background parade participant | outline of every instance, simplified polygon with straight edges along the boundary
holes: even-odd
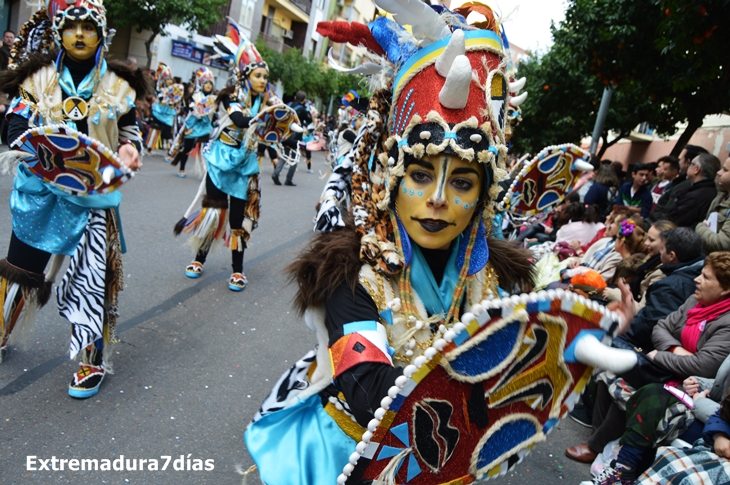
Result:
[[[229,281],[229,288],[233,291],[242,291],[247,283],[243,270],[244,251],[252,231],[256,228],[259,217],[260,203],[259,170],[256,150],[258,140],[254,139],[249,128],[252,118],[270,106],[281,104],[268,83],[268,67],[252,43],[241,36],[236,25],[229,23],[229,37],[217,36],[223,47],[235,58],[237,82],[222,89],[217,98],[218,125],[203,153],[206,163],[207,173],[198,191],[198,195],[183,218],[175,227],[175,233],[188,232],[193,235],[196,258],[186,267],[185,274],[191,278],[199,278],[209,252],[214,245],[223,243],[231,248],[233,272]],[[192,213],[203,190],[202,210],[197,213]],[[226,227],[226,214],[231,231]],[[236,44],[232,39],[241,42]]]
[[[215,112],[214,77],[212,71],[204,67],[195,70],[195,91],[192,96],[185,122],[181,128],[183,132],[183,146],[179,150],[172,161],[172,166],[180,164],[179,177],[184,178],[186,165],[190,151],[198,144],[207,141],[212,129],[211,119]]]
[[[18,333],[20,326],[32,323],[36,311],[49,300],[53,279],[65,255],[73,257],[57,291],[60,314],[72,322],[70,353],[72,358],[81,353],[81,363],[69,387],[69,395],[78,398],[87,398],[97,393],[106,373],[109,353],[102,350],[115,338],[117,294],[124,286],[120,259],[124,246],[118,211],[121,195],[117,190],[99,195],[76,196],[69,194],[69,186],[77,193],[103,193],[108,175],[86,162],[81,148],[74,148],[68,153],[58,152],[65,165],[53,183],[41,179],[24,164],[18,166],[10,201],[13,227],[7,258],[0,262],[0,345],[6,346],[10,336]],[[10,140],[27,138],[26,130],[39,126],[64,124],[72,135],[55,135],[78,147],[79,135],[72,128],[117,151],[122,163],[133,170],[140,169],[139,153],[141,140],[136,122],[135,98],[144,96],[150,89],[140,72],[120,63],[105,60],[104,55],[108,49],[105,10],[101,2],[82,0],[70,5],[62,1],[52,0],[23,26],[10,60],[11,69],[0,77],[0,89],[15,96],[8,116]],[[28,157],[27,147],[23,144],[23,152],[11,152],[4,157],[4,163],[16,162],[18,156]],[[52,255],[56,255],[46,280],[43,272]],[[99,151],[91,156],[87,145],[86,156],[100,157]],[[45,150],[54,150],[52,144],[47,142]],[[36,98],[36,93],[48,93],[43,98]],[[57,12],[51,19],[48,12]],[[92,185],[77,185],[76,181]]]
[[[171,68],[164,63],[160,62],[157,69],[156,76],[156,81],[157,97],[151,108],[152,112],[152,116],[150,124],[151,130],[145,143],[149,154],[154,149],[166,147],[172,142],[172,129],[176,112],[176,106],[183,94],[181,86],[175,84]]]

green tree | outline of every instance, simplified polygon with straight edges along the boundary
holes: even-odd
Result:
[[[566,65],[581,73],[583,84],[591,89],[594,101],[598,102],[603,86],[613,86],[614,95],[606,126],[620,132],[622,128],[648,121],[661,134],[670,134],[677,122],[687,122],[687,126],[671,153],[678,154],[707,115],[726,111],[730,106],[730,92],[728,78],[730,31],[717,26],[727,25],[730,18],[730,3],[724,0],[571,0],[564,20],[553,32],[555,44],[548,55],[564,56]],[[580,103],[584,110],[560,111],[566,116],[588,116],[591,123],[595,120],[595,104]],[[570,98],[565,105],[576,108]],[[575,94],[575,99],[583,99],[582,94]],[[583,88],[573,85],[578,92]],[[549,78],[560,82],[554,75]],[[619,125],[617,117],[623,120]]]
[[[145,46],[147,58],[147,67],[150,67],[151,59],[151,45],[157,35],[165,35],[164,26],[170,23],[185,25],[191,30],[201,30],[208,27],[223,18],[222,10],[227,4],[227,0],[154,0],[107,0],[105,4],[107,15],[112,25],[117,28],[134,27],[140,33],[145,30],[150,31],[150,35],[145,42]]]

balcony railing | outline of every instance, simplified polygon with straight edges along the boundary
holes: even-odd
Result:
[[[264,41],[268,47],[279,52],[283,53],[290,49],[291,47],[285,44],[282,40],[265,33],[261,32],[259,35]]]
[[[309,15],[311,11],[312,4],[312,0],[291,0],[291,2],[306,14]]]

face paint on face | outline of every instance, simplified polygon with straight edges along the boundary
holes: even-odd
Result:
[[[251,84],[253,91],[258,94],[265,92],[268,80],[268,71],[264,68],[255,68],[250,74],[248,78]]]
[[[412,240],[421,247],[429,249],[448,249],[453,240],[466,229],[477,207],[484,180],[484,167],[478,163],[470,163],[455,156],[442,154],[435,156],[427,156],[420,160],[414,160],[407,169],[396,196],[396,208],[400,219]]]
[[[65,22],[62,33],[62,45],[66,52],[74,59],[80,61],[88,60],[94,56],[101,41],[96,26],[92,22],[86,21],[75,21],[69,20]]]

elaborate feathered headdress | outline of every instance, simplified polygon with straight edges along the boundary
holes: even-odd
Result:
[[[239,82],[247,78],[252,71],[257,68],[264,68],[268,71],[268,66],[263,59],[253,43],[242,34],[239,27],[232,19],[228,18],[228,22],[225,36],[215,35],[214,47],[221,58],[232,63],[233,69],[238,76]]]
[[[156,87],[158,92],[162,90],[165,86],[165,81],[168,79],[173,79],[173,74],[171,68],[167,64],[163,62],[159,62],[156,72],[155,78],[156,80]]]
[[[207,82],[214,83],[214,75],[212,71],[206,67],[201,67],[193,72],[195,84],[195,91],[202,91],[203,85]]]
[[[368,24],[341,22],[320,22],[316,31],[336,42],[346,42],[368,48],[372,61],[352,69],[341,68],[330,56],[330,64],[340,71],[370,75],[384,88],[371,98],[367,122],[355,143],[354,153],[368,154],[367,160],[354,160],[353,196],[355,223],[361,235],[361,259],[383,272],[392,274],[400,271],[410,258],[408,248],[403,246],[391,208],[393,192],[404,175],[407,160],[446,152],[485,165],[487,190],[470,230],[478,245],[489,234],[499,189],[498,182],[506,177],[505,164],[507,149],[504,133],[506,114],[511,94],[520,89],[507,78],[505,51],[499,25],[493,11],[487,6],[471,2],[454,11],[417,1],[377,0],[378,7],[392,14],[396,22],[383,16]],[[473,274],[486,264],[489,253],[476,250],[482,257],[470,259],[469,274]],[[477,22],[467,23],[466,18],[473,12],[480,14]],[[410,33],[402,25],[411,25]]]

